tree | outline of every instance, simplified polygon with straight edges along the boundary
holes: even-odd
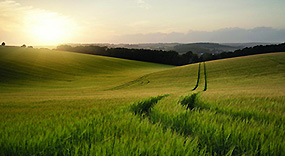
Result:
[[[0,45],[5,46],[6,45],[5,42],[1,42],[3,43]]]
[[[182,55],[182,56],[185,60],[185,64],[193,63],[198,62],[199,57],[198,56],[197,54],[193,54],[193,52],[192,51],[188,51],[188,52]]]
[[[203,61],[207,61],[212,60],[214,59],[214,55],[210,53],[203,53],[205,54],[201,55],[200,59]]]
[[[20,47],[26,48],[26,45],[24,44]]]

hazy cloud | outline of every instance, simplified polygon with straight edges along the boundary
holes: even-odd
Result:
[[[191,30],[186,33],[173,32],[171,33],[160,33],[138,34],[134,34],[118,36],[114,38],[113,42],[120,43],[160,43],[164,42],[169,43],[178,42],[182,43],[195,42],[233,42],[285,42],[285,29],[276,29],[269,27],[257,27],[252,29],[230,28],[221,29],[213,31],[193,31]]]
[[[150,5],[149,4],[144,1],[146,0],[136,0],[137,4],[138,3],[140,7],[146,9],[150,9]]]

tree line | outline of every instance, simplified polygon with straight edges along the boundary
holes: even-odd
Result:
[[[33,46],[27,46],[24,44],[21,46],[19,47],[26,48],[26,47],[29,48],[33,48]],[[4,47],[6,46],[6,43],[4,42],[2,42],[1,46]]]
[[[220,59],[236,57],[243,56],[259,54],[277,52],[285,52],[285,43],[280,43],[282,44],[263,45],[260,45],[252,47],[247,47],[242,49],[236,50],[233,52],[223,52],[219,54],[208,54],[210,53],[205,54],[200,57],[200,61],[206,61]]]
[[[274,52],[285,52],[285,43],[275,45],[269,45],[263,46],[261,45],[243,49],[237,50],[233,52],[223,52],[219,54],[215,54],[205,53],[200,56],[200,57],[196,54],[190,51],[184,54],[179,54],[178,52],[174,51],[151,50],[149,49],[139,49],[117,48],[109,48],[105,46],[104,47],[91,45],[85,46],[75,46],[75,47],[68,45],[60,45],[56,48],[59,50],[75,52],[87,54],[106,56],[120,58],[135,60],[149,62],[165,64],[174,65],[184,65],[199,62],[219,59],[235,57],[242,56],[258,54]]]
[[[178,52],[174,51],[151,50],[149,49],[138,49],[116,48],[111,48],[96,46],[91,45],[87,46],[77,46],[73,47],[69,45],[61,45],[57,47],[57,50],[61,50],[75,52],[89,54],[105,56],[135,60],[149,62],[165,64],[174,65],[183,65],[198,62],[199,58],[197,54],[193,54],[192,52],[188,52],[184,54],[180,55],[179,54]]]

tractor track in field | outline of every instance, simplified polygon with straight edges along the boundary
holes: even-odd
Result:
[[[200,75],[201,63],[199,63],[198,69],[198,73],[196,85],[195,86],[192,90],[193,91],[197,89],[199,84],[200,79]]]
[[[218,123],[218,117],[215,124],[207,124],[214,120],[204,121],[200,122],[200,118],[195,119],[195,113],[198,114],[206,112],[213,115],[224,116],[228,120],[236,123],[237,122],[251,125],[253,121],[262,125],[272,123],[275,129],[282,129],[280,126],[284,122],[284,118],[281,116],[272,117],[265,113],[246,111],[242,111],[231,109],[220,108],[219,106],[213,106],[209,103],[202,100],[199,96],[202,92],[207,91],[208,88],[206,63],[203,61],[204,79],[204,89],[190,93],[190,95],[182,96],[177,103],[185,106],[186,112],[176,113],[178,114],[160,111],[159,108],[153,108],[160,100],[170,95],[162,95],[155,97],[151,97],[137,102],[130,106],[131,110],[134,114],[143,117],[140,119],[146,119],[152,124],[161,126],[165,130],[169,129],[174,132],[186,138],[192,137],[193,138],[198,138],[198,143],[197,150],[205,150],[214,155],[242,155],[245,153],[251,154],[252,150],[256,150],[259,156],[263,148],[259,145],[263,143],[262,139],[258,140],[258,143],[255,145],[255,140],[257,138],[263,138],[264,136],[261,130],[250,137],[249,139],[240,137],[246,132],[240,131],[230,131],[222,124]],[[192,91],[196,90],[199,86],[201,73],[201,63],[199,63],[197,79],[197,82]],[[277,147],[280,151],[281,146],[281,142]],[[249,144],[254,146],[243,146],[249,142]],[[233,124],[234,129],[236,125]],[[273,121],[272,119],[277,119]],[[282,133],[282,130],[279,132]]]
[[[147,74],[145,75],[144,75],[136,79],[125,83],[108,89],[106,89],[106,91],[109,90],[117,90],[128,87],[130,86],[138,83],[142,85],[145,85],[150,83],[150,80],[144,78],[146,78],[151,74]]]
[[[204,63],[204,77],[205,81],[204,79],[205,86],[204,84],[204,90],[202,91],[206,91],[207,89],[207,76],[206,67],[206,63],[204,61],[203,65]]]
[[[192,90],[193,91],[195,91],[199,86],[201,74],[201,63],[199,63],[198,72],[196,85],[195,86]],[[207,75],[206,68],[206,64],[207,63],[203,62],[204,68],[204,79],[205,79],[204,83],[205,83],[203,91],[206,91],[207,89]]]
[[[150,83],[150,80],[146,79],[145,81],[145,77],[146,78],[151,74],[148,74],[144,75],[136,79],[125,83],[111,88],[105,90],[117,90],[123,88],[128,87],[135,84],[140,82],[141,86],[143,84],[145,85]],[[202,64],[200,61],[198,68],[197,81],[195,87],[190,91],[195,91],[199,86],[201,75],[201,64]],[[204,71],[205,85],[203,91],[206,91],[207,89],[207,80],[206,63],[204,62],[203,61]]]

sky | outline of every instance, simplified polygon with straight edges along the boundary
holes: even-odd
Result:
[[[4,41],[8,44],[50,45],[54,44],[73,43],[144,43],[179,42],[183,43],[196,42],[285,42],[285,23],[284,16],[285,12],[284,8],[285,4],[284,0],[71,0],[48,0],[44,1],[36,0],[0,0],[0,42]]]

